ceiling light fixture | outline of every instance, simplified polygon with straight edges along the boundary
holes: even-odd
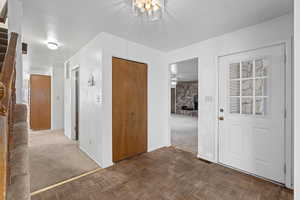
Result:
[[[150,21],[155,21],[161,18],[163,14],[165,5],[165,0],[132,0],[132,7],[134,12],[136,16],[141,16],[148,19]]]
[[[177,81],[171,81],[171,87],[176,87],[177,83]]]
[[[176,75],[178,73],[177,64],[171,64],[170,68],[171,74]]]
[[[58,48],[58,44],[54,42],[47,42],[47,47],[52,50],[57,50]]]

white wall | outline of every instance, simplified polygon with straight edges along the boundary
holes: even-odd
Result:
[[[167,65],[164,59],[164,54],[158,51],[143,46],[105,33],[102,33],[84,47],[74,56],[70,59],[71,67],[75,67],[80,65],[80,113],[79,120],[80,142],[80,147],[104,168],[112,165],[112,72],[112,56],[148,63],[148,151],[169,145],[168,137],[168,78],[168,70]],[[65,80],[66,93],[65,112],[70,114],[70,97],[71,91],[70,84],[70,80]],[[71,115],[69,114],[65,117],[66,131],[66,135],[70,136],[70,121]],[[88,80],[91,75],[95,75],[96,87],[88,87]]]
[[[23,5],[22,1],[18,0],[9,0],[8,3],[8,16],[9,20],[8,25],[8,29],[9,33],[11,32],[15,32],[19,34],[17,50],[16,56],[16,99],[17,103],[22,103],[23,101],[23,70],[22,49],[22,23],[23,9]]]
[[[53,67],[52,75],[51,80],[51,88],[52,86],[51,93],[51,104],[52,102],[51,109],[51,129],[54,130],[59,130],[64,129],[64,69],[63,64]]]
[[[291,47],[290,42],[293,34],[292,15],[286,15],[258,25],[253,26],[217,37],[180,49],[173,51],[168,54],[168,63],[172,63],[196,57],[199,57],[199,68],[198,72],[199,82],[199,102],[198,143],[198,156],[205,159],[215,162],[217,161],[217,140],[216,136],[217,128],[217,115],[218,111],[217,106],[217,58],[218,56],[257,48],[280,42],[287,41],[289,49],[287,49],[289,58],[291,58]],[[290,151],[293,149],[290,146]],[[291,179],[292,175],[288,177]]]
[[[300,77],[300,43],[300,1],[296,0],[294,2],[294,21],[295,41],[294,45],[295,47],[295,51],[294,56],[295,60],[294,67],[294,107],[295,105],[294,114],[294,148],[294,165],[295,163],[294,170],[295,168],[294,177],[294,199],[296,200],[300,200],[300,134],[299,136],[300,130],[300,123],[299,125],[300,117]]]
[[[71,79],[66,79],[66,68],[65,71],[64,76],[65,74],[64,81],[64,134],[70,139],[72,139],[72,135],[71,131],[72,129],[71,118],[72,120],[71,111]]]
[[[43,67],[39,68],[30,68],[29,70],[29,74],[33,74],[44,75],[52,76],[52,67]]]
[[[4,6],[6,1],[4,0],[0,0],[0,10],[2,10]]]
[[[195,59],[191,59],[180,62],[174,63],[168,67],[171,69],[171,66],[176,66],[177,70],[177,72],[176,76],[179,82],[180,81],[197,81],[198,79],[198,60],[196,57]]]

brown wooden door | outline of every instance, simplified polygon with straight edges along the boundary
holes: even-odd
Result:
[[[147,65],[142,63],[135,62],[117,58],[113,58],[112,61],[112,113],[113,147],[113,161],[116,162],[142,153],[147,152]]]
[[[176,89],[175,88],[171,88],[171,113],[174,114],[175,114],[176,110]]]
[[[75,73],[75,134],[76,132],[75,137],[76,141],[80,140],[79,139],[79,86],[80,88],[79,81],[79,73],[78,69]]]
[[[50,76],[40,75],[31,75],[30,80],[30,126],[32,130],[46,130],[51,129],[51,78]]]

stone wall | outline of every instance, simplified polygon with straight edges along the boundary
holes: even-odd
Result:
[[[198,82],[178,82],[176,88],[176,114],[179,114],[191,116],[198,116],[198,109],[196,109],[195,100],[198,102]],[[188,109],[183,109],[183,107],[184,106]]]

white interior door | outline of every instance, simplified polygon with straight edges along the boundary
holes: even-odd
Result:
[[[219,162],[226,165],[248,172],[252,174],[278,182],[284,183],[285,165],[284,153],[285,103],[285,49],[283,44],[256,50],[227,56],[219,58],[219,114],[220,118],[219,123]]]

